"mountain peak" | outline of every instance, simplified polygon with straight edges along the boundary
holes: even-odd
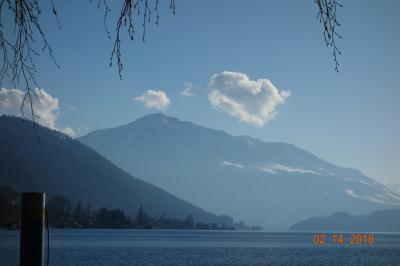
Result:
[[[168,116],[160,112],[158,113],[152,113],[142,117],[128,124],[118,127],[124,131],[126,130],[130,132],[133,130],[141,130],[139,131],[148,130],[162,130],[163,132],[167,129],[169,130],[184,132],[188,134],[202,132],[218,132],[218,134],[226,134],[225,132],[218,130],[211,129],[203,126],[197,125],[191,122],[178,119],[174,117]]]
[[[87,135],[79,140],[101,153],[123,169],[165,189],[186,200],[217,213],[225,212],[235,217],[242,217],[254,224],[260,224],[271,230],[283,230],[304,217],[319,215],[326,215],[327,203],[331,212],[367,212],[384,207],[398,206],[400,196],[360,173],[354,170],[333,165],[316,157],[308,152],[286,143],[266,142],[247,136],[235,137],[224,132],[167,116],[156,112],[139,119],[128,125]],[[308,205],[307,211],[300,206]],[[256,212],[246,212],[251,209]]]
[[[160,112],[156,113],[152,113],[142,117],[132,122],[131,124],[134,123],[144,123],[142,122],[149,123],[159,123],[166,124],[170,122],[183,122],[178,119],[173,117],[168,116]]]
[[[155,113],[151,113],[140,118],[141,119],[160,119],[162,118],[169,119],[173,117],[170,117],[161,112],[157,112]]]

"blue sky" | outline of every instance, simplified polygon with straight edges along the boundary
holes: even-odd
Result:
[[[113,44],[107,37],[103,25],[103,10],[96,10],[96,4],[88,1],[56,1],[60,17],[61,31],[57,27],[55,18],[44,12],[42,22],[61,68],[57,69],[48,57],[44,56],[38,59],[39,85],[53,97],[58,98],[60,107],[57,123],[63,127],[71,127],[81,135],[97,129],[112,127],[130,122],[142,116],[156,111],[135,100],[148,90],[162,90],[168,97],[171,103],[162,113],[209,127],[223,130],[234,135],[248,135],[268,141],[279,141],[292,143],[338,165],[353,167],[383,183],[392,183],[400,181],[400,140],[400,101],[400,31],[399,1],[343,1],[344,7],[339,9],[338,14],[342,26],[339,31],[345,37],[337,43],[343,54],[339,57],[340,73],[335,72],[330,48],[325,47],[314,1],[177,1],[177,11],[175,17],[169,13],[169,1],[160,1],[160,25],[148,24],[146,42],[141,42],[141,20],[137,25],[136,41],[132,42],[124,37],[122,46],[124,69],[121,81],[116,68],[108,68],[110,52]],[[208,99],[210,81],[213,75],[225,71],[244,73],[252,80],[269,79],[279,91],[291,91],[283,103],[276,106],[277,115],[262,127],[243,122],[225,112],[213,109]],[[190,81],[196,88],[193,97],[184,97],[181,92]],[[108,21],[110,30],[114,28],[115,17],[111,15]],[[112,14],[116,14],[117,6],[112,6]]]

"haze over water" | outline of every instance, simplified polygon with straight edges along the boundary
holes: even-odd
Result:
[[[248,265],[398,265],[400,258],[400,234],[376,234],[376,241],[374,245],[334,245],[328,242],[325,246],[316,246],[313,241],[313,233],[279,233],[228,231],[155,230],[101,230],[73,229],[51,230],[50,248],[50,265],[75,265],[79,266],[104,265]],[[0,257],[3,258],[1,265],[8,266],[18,265],[19,247],[19,231],[0,231]],[[347,244],[349,234],[345,234]]]

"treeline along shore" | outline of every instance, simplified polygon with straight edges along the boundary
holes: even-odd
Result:
[[[177,229],[218,230],[233,230],[237,229],[246,230],[261,230],[262,228],[256,226],[250,227],[243,224],[243,222],[237,223],[232,226],[219,225],[216,223],[204,223],[195,221],[190,213],[183,219],[167,217],[164,214],[157,218],[149,216],[145,211],[145,206],[140,206],[133,218],[120,209],[111,209],[103,208],[92,209],[90,204],[83,205],[79,200],[76,204],[72,204],[71,200],[64,196],[56,195],[48,199],[46,205],[48,212],[48,220],[50,228],[86,228],[131,229]],[[15,229],[19,228],[20,199],[20,194],[9,188],[0,186],[0,228]]]

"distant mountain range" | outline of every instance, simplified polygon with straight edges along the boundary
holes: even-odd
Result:
[[[151,114],[126,125],[113,128],[95,131],[78,139],[83,143],[91,147],[120,167],[128,172],[162,188],[187,201],[217,213],[226,213],[237,219],[243,219],[248,222],[261,225],[267,230],[286,230],[295,222],[312,216],[331,215],[332,213],[344,211],[354,214],[363,214],[384,208],[398,208],[400,203],[400,194],[382,185],[355,169],[340,167],[318,158],[312,154],[291,144],[266,142],[247,136],[232,136],[224,132],[197,125],[160,114]]]
[[[290,228],[291,231],[308,231],[312,232],[325,231],[350,232],[400,232],[400,209],[394,209],[392,210],[382,210],[374,212],[370,214],[364,215],[353,216],[345,212],[336,213],[328,217],[313,217],[293,224]]]
[[[76,201],[81,199],[84,204],[89,203],[94,207],[120,208],[131,215],[135,214],[141,204],[150,216],[157,217],[163,214],[170,217],[184,218],[187,214],[191,213],[196,221],[224,223],[228,225],[232,224],[232,218],[227,216],[217,216],[180,199],[149,183],[136,178],[120,169],[89,147],[58,132],[42,127],[37,125],[37,133],[40,138],[41,144],[39,143],[31,122],[14,117],[0,116],[0,185],[8,186],[20,192],[27,191],[43,191],[50,195],[64,195]]]

